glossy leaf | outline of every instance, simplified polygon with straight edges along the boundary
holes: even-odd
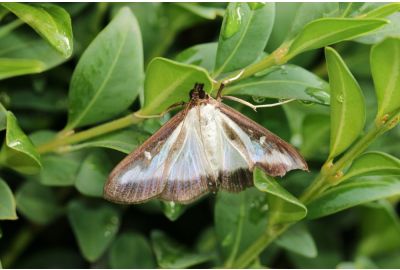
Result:
[[[321,114],[312,114],[305,116],[302,125],[302,134],[301,132],[302,139],[302,143],[300,147],[300,151],[303,156],[307,159],[316,159],[321,161],[325,160],[329,152],[329,141],[330,129],[329,116]]]
[[[81,153],[70,153],[62,155],[54,155],[56,154],[45,155],[42,159],[43,168],[39,175],[36,176],[41,184],[49,186],[70,186],[74,185],[77,173],[81,163],[82,157]]]
[[[172,201],[173,202],[167,202],[161,201],[161,207],[164,214],[170,221],[175,221],[185,212],[188,207],[187,205],[179,204]]]
[[[260,169],[256,168],[253,173],[254,184],[256,188],[263,192],[265,192],[267,196],[269,209],[268,210],[269,222],[270,226],[277,224],[288,223],[294,222],[302,219],[306,216],[307,212],[307,208],[299,201],[285,189],[278,184],[276,180],[271,177],[267,175]]]
[[[7,126],[7,111],[4,107],[2,103],[0,101],[0,131],[5,130]]]
[[[287,250],[301,255],[309,258],[313,258],[317,256],[317,249],[314,240],[311,235],[307,228],[304,224],[296,224],[296,225],[287,230],[287,231],[277,238],[275,243],[279,246]]]
[[[354,161],[349,169],[345,174],[341,181],[349,178],[353,178],[357,176],[386,175],[400,175],[400,160],[395,157],[385,153],[381,152],[368,152],[358,157],[358,158]]]
[[[272,68],[268,70],[263,74],[257,75],[227,87],[223,93],[226,95],[249,95],[257,97],[265,97],[283,99],[296,99],[318,103],[325,104],[329,104],[330,100],[328,85],[327,83],[312,73],[298,66],[290,65],[284,65],[277,68]]]
[[[120,225],[120,217],[118,211],[112,206],[104,202],[100,204],[93,205],[77,200],[69,202],[67,209],[68,218],[82,254],[85,259],[91,262],[96,261],[105,251],[114,239]]]
[[[331,125],[330,158],[337,156],[349,147],[360,134],[362,132],[365,122],[366,112],[364,96],[357,82],[339,55],[334,49],[327,47],[325,50],[325,55],[327,63],[331,93]]]
[[[95,123],[109,119],[119,114],[127,109],[136,98],[142,83],[143,75],[143,54],[142,50],[140,30],[134,16],[128,8],[123,8],[105,29],[96,37],[83,54],[78,63],[72,77],[69,94],[69,107],[68,123],[66,129],[71,129],[81,126]]]
[[[59,206],[55,195],[51,189],[39,184],[35,181],[27,181],[18,190],[16,194],[16,198],[17,208],[20,213],[27,218],[37,224],[44,225],[49,223],[62,214],[61,206]]]
[[[217,242],[221,251],[222,256],[225,260],[225,267],[230,268],[232,262],[254,242],[265,229],[267,225],[267,219],[268,207],[265,195],[257,190],[253,188],[241,192],[237,194],[222,192],[218,193],[217,199],[214,212],[215,227],[217,238]]]
[[[176,5],[187,10],[196,15],[202,17],[206,19],[212,20],[216,19],[217,16],[223,16],[224,12],[224,9],[214,7],[210,7],[204,6],[198,3],[173,3]]]
[[[365,18],[384,18],[396,12],[400,11],[400,3],[388,3],[390,4],[386,4],[374,9],[364,14],[360,15],[360,17]]]
[[[115,150],[128,154],[138,147],[141,144],[149,137],[149,134],[145,132],[132,129],[127,129],[123,130],[114,132],[94,138],[91,140],[78,144],[71,146],[71,150],[78,150],[88,148],[98,147],[103,148],[107,148]]]
[[[184,64],[163,58],[158,57],[152,60],[147,69],[146,74],[144,93],[144,105],[140,112],[144,115],[148,114],[151,115],[162,113],[170,106],[178,102],[187,101],[189,100],[189,93],[193,88],[195,83],[203,83],[205,91],[210,92],[212,89],[212,80],[205,69],[196,66]]]
[[[156,268],[155,258],[152,251],[149,241],[145,237],[141,235],[136,233],[121,233],[113,243],[110,250],[109,256],[109,260],[111,268],[136,269],[145,268],[149,269]]]
[[[79,191],[81,193],[88,196],[102,197],[103,193],[103,188],[104,184],[108,177],[108,175],[112,169],[112,164],[105,152],[99,149],[90,153],[83,161],[76,176],[75,186]]]
[[[176,56],[176,60],[183,63],[202,67],[210,72],[214,69],[215,61],[217,50],[218,43],[214,42],[210,43],[206,43],[197,45],[184,50]]]
[[[357,181],[352,181],[343,183],[328,190],[319,197],[312,201],[308,206],[309,211],[308,218],[313,219],[332,214],[354,206],[380,199],[400,195],[400,182],[398,178],[394,177],[375,177],[371,179],[363,178],[357,179]]]
[[[49,4],[36,4],[10,3],[2,3],[2,5],[19,17],[23,21],[29,25],[40,35],[45,39],[66,58],[72,55],[73,48],[73,43],[71,21],[69,14],[62,8],[57,5]]]
[[[373,47],[371,53],[371,72],[373,77],[378,103],[378,107],[377,118],[379,119],[385,115],[392,113],[400,109],[400,38],[389,38]]]
[[[19,126],[15,117],[12,112],[7,112],[7,122],[6,137],[5,142],[1,150],[0,159],[2,164],[19,172],[25,174],[35,174],[39,172],[41,168],[41,162],[40,157],[36,150],[31,141],[24,133]]]
[[[49,69],[65,61],[66,59],[45,41],[41,38],[30,35],[22,31],[14,31],[9,34],[1,38],[0,47],[0,62],[2,62],[0,70],[0,78],[3,79],[22,75],[39,73]]]
[[[345,40],[351,39],[367,33],[385,25],[388,21],[381,19],[360,19],[338,18],[323,18],[311,22],[305,26],[301,32],[295,37],[289,48],[288,54],[292,57],[302,52],[323,47],[335,43]]]
[[[158,265],[162,268],[186,268],[200,264],[209,261],[214,255],[211,253],[204,253],[192,252],[188,250],[184,247],[180,245],[160,231],[153,231],[151,234],[151,240],[153,248],[157,261]]]
[[[14,220],[18,218],[16,214],[16,206],[13,194],[11,190],[3,179],[0,178],[0,220]]]
[[[274,22],[275,11],[275,7],[274,3],[264,3],[252,9],[252,4],[235,2],[228,5],[225,13],[218,44],[218,49],[216,59],[215,72],[215,76],[224,73],[229,72],[243,68],[256,60],[263,52],[269,37],[271,33]]]

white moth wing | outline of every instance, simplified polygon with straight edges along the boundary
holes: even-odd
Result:
[[[169,154],[171,158],[168,165],[168,169],[165,177],[167,184],[160,196],[161,199],[183,203],[187,203],[192,201],[208,191],[208,187],[215,185],[215,179],[208,159],[205,152],[205,147],[199,125],[199,117],[197,113],[198,107],[193,107],[188,112],[183,124],[181,133],[176,144],[176,147],[171,150]]]

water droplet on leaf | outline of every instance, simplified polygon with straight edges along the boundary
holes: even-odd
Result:
[[[235,3],[232,7],[227,10],[227,14],[225,19],[225,23],[223,29],[222,38],[227,39],[231,37],[237,33],[240,29],[241,23],[242,25],[241,5],[240,3]]]
[[[339,103],[343,103],[344,101],[344,96],[341,94],[336,96],[336,99]]]
[[[224,238],[222,242],[222,246],[226,246],[225,247],[230,245],[232,243],[233,239],[233,235],[232,233],[228,233]]]
[[[265,97],[256,96],[252,96],[253,101],[257,103],[261,103],[265,102]]]
[[[330,95],[326,92],[321,89],[315,88],[307,88],[305,91],[308,95],[314,98],[323,104],[329,104],[330,102]]]

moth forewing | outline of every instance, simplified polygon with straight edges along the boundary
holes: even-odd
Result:
[[[121,203],[139,203],[155,198],[182,203],[188,203],[208,192],[215,192],[220,189],[232,192],[238,192],[253,185],[252,174],[254,167],[258,166],[271,176],[282,176],[288,171],[295,169],[307,170],[307,165],[296,149],[263,127],[231,108],[212,98],[196,85],[191,94],[191,99],[184,109],[169,121],[140,147],[124,159],[112,172],[105,187],[105,197],[110,200]]]

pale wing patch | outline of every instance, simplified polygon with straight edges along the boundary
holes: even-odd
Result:
[[[165,188],[160,196],[161,199],[183,203],[187,203],[192,201],[205,193],[210,185],[214,185],[215,182],[212,170],[206,155],[201,137],[199,126],[199,120],[196,112],[196,108],[189,110],[185,120],[182,132],[183,137],[177,140],[183,140],[178,143],[177,147],[172,150],[170,154],[171,158],[168,171],[166,175],[167,182]]]
[[[235,146],[237,150],[245,156],[250,170],[252,171],[255,166],[259,166],[265,170],[269,174],[273,176],[283,176],[287,171],[304,167],[302,160],[300,160],[289,151],[285,149],[286,147],[278,141],[268,140],[268,136],[261,135],[257,137],[258,132],[255,132],[250,129],[245,132],[238,124],[220,111],[220,122],[226,133],[231,133],[235,134],[230,140]],[[266,134],[266,135],[270,136],[272,135]]]
[[[109,197],[111,200],[123,202],[132,202],[139,203],[160,195],[167,182],[163,180],[163,174],[168,156],[171,149],[177,139],[182,127],[182,123],[181,122],[164,142],[159,142],[156,146],[151,149],[147,149],[131,163],[116,171],[110,179],[109,186],[105,195]]]

